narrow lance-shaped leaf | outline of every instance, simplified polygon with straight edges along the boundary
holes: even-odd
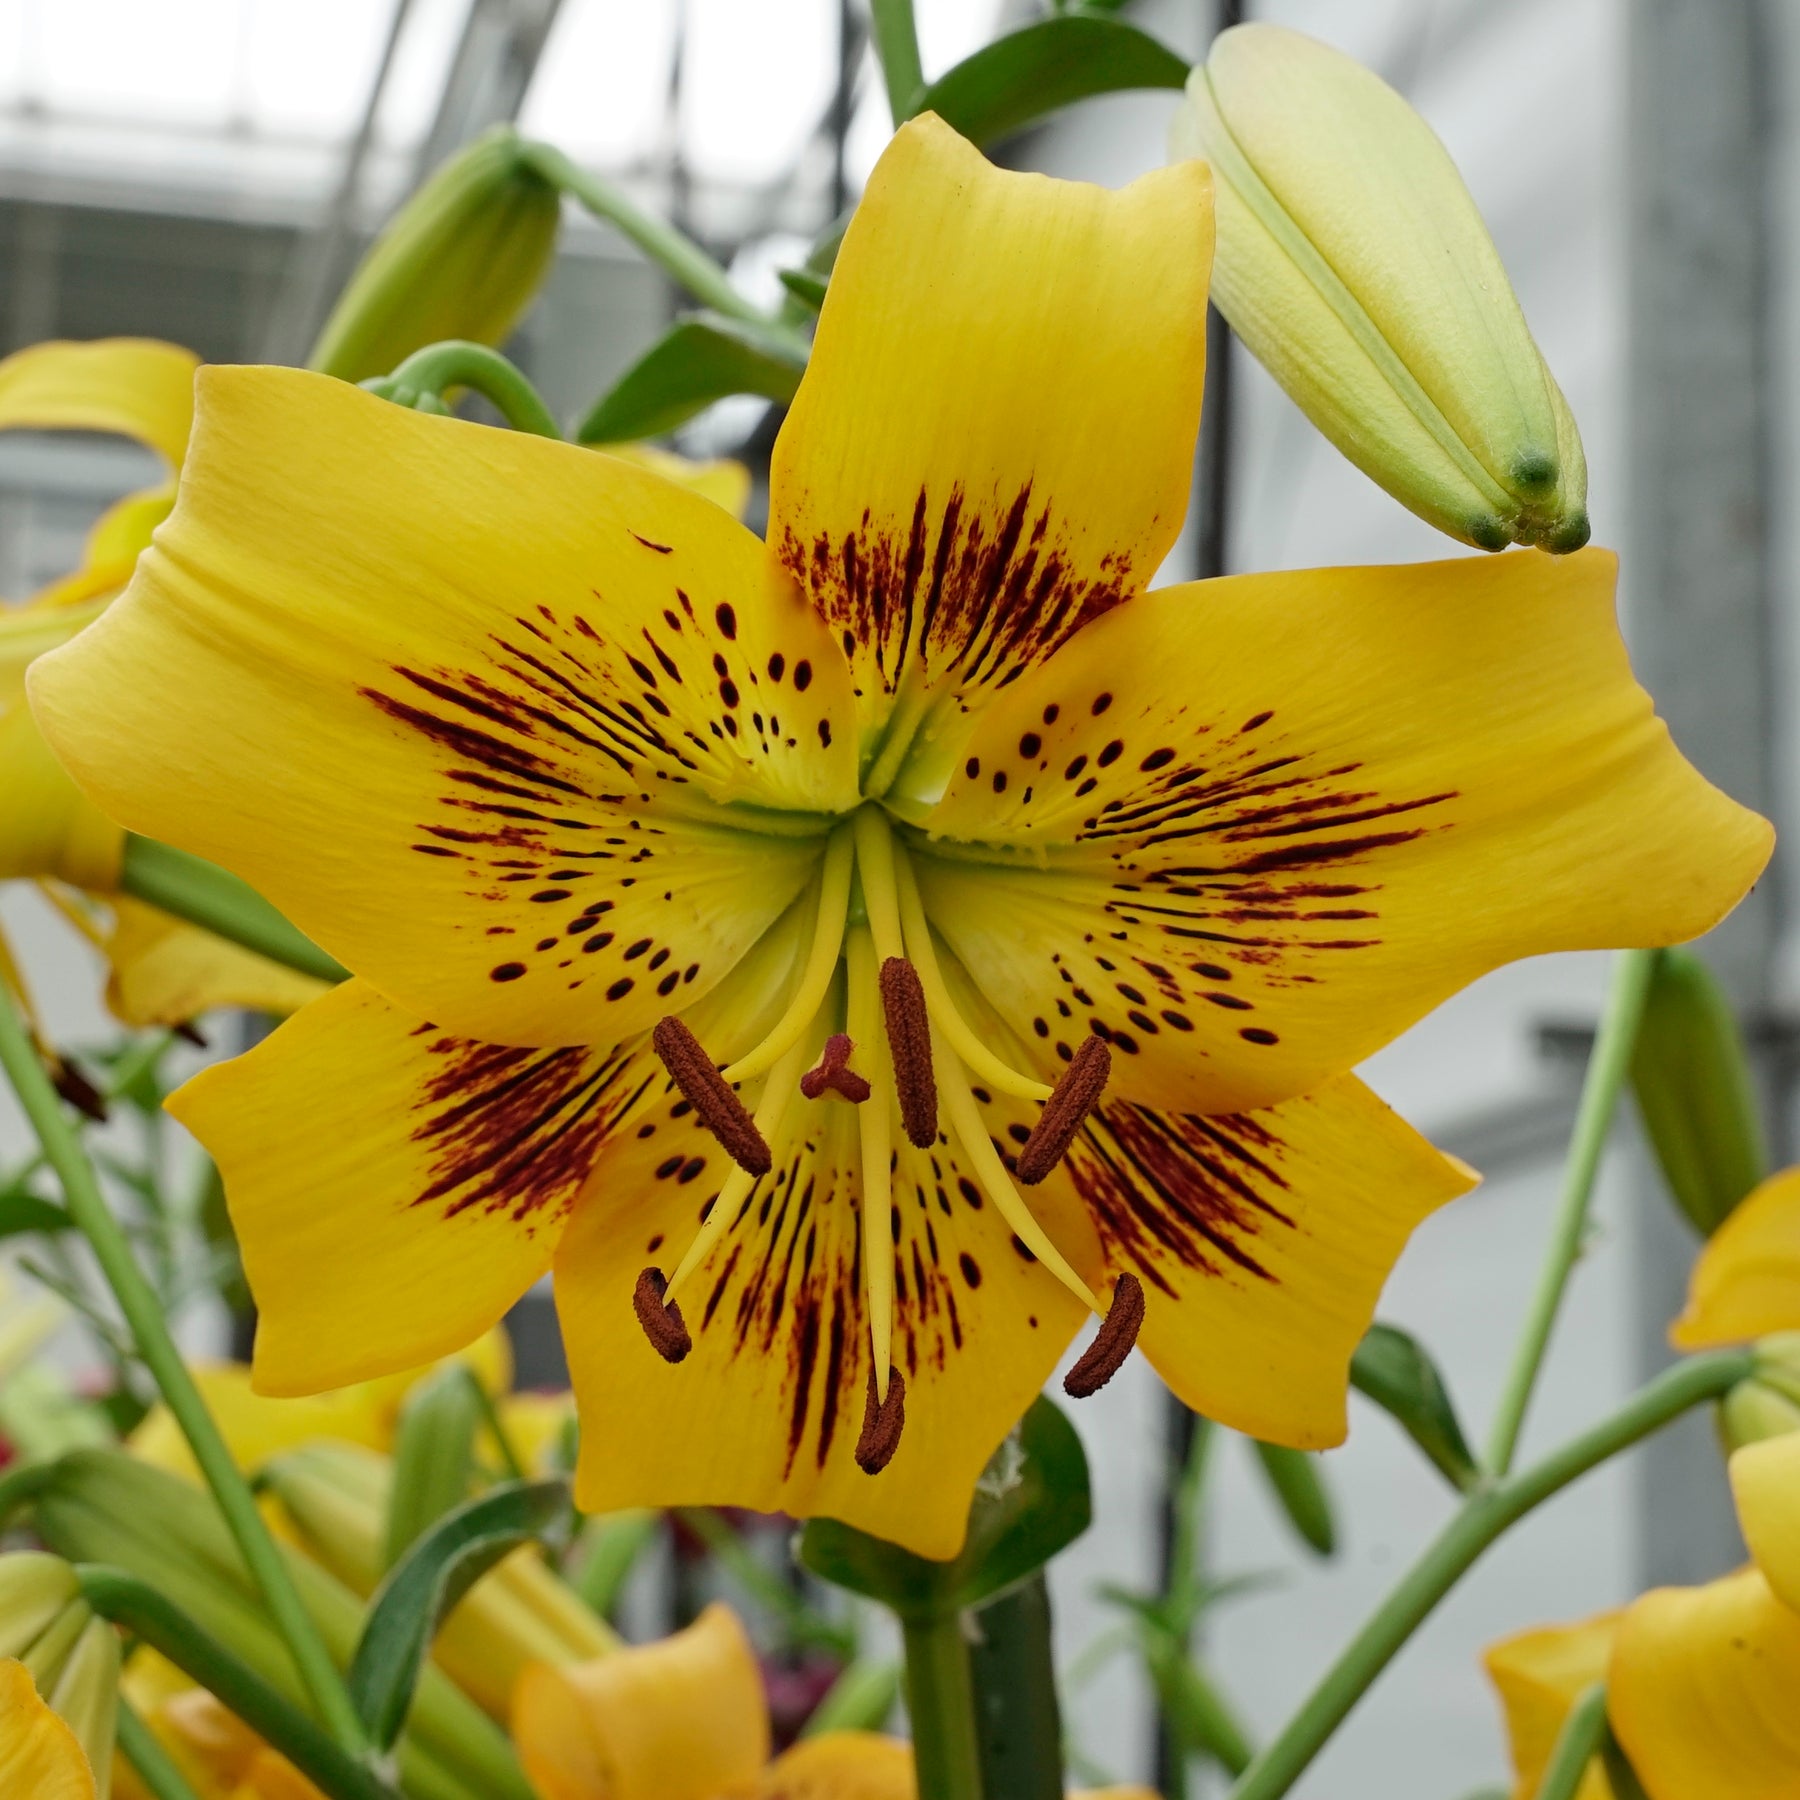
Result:
[[[1726,995],[1701,958],[1687,948],[1659,952],[1631,1065],[1632,1082],[1647,1133],[1675,1201],[1697,1230],[1709,1237],[1768,1172],[1768,1159],[1745,1042]]]
[[[1283,1512],[1302,1540],[1319,1556],[1332,1556],[1336,1547],[1336,1530],[1331,1500],[1314,1454],[1252,1439],[1258,1461]]]
[[[348,1687],[357,1711],[381,1749],[390,1747],[401,1731],[424,1660],[441,1620],[478,1579],[518,1545],[545,1534],[568,1511],[569,1484],[559,1479],[505,1484],[447,1514],[414,1543],[377,1590],[349,1669]]]
[[[1369,1328],[1352,1358],[1350,1383],[1394,1418],[1454,1487],[1466,1492],[1477,1479],[1480,1471],[1461,1429],[1449,1392],[1428,1352],[1410,1334],[1379,1321]]]

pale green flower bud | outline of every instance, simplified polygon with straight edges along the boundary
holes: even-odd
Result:
[[[120,1636],[111,1625],[96,1616],[82,1596],[73,1566],[59,1556],[30,1552],[0,1555],[0,1656],[16,1659],[26,1670],[40,1698],[72,1729],[93,1774],[99,1800],[109,1794],[121,1661]]]
[[[63,1612],[79,1599],[80,1587],[70,1563],[57,1556],[33,1551],[0,1555],[0,1658],[19,1658],[48,1631]]]
[[[388,373],[412,352],[430,343],[456,339],[496,346],[503,342],[535,296],[553,258],[561,208],[560,190],[540,172],[527,144],[510,127],[498,126],[445,161],[398,210],[352,275],[308,359],[308,367],[353,382]]]
[[[1255,23],[1226,31],[1193,74],[1170,136],[1173,155],[1208,159],[1215,178],[1217,244],[1212,297],[1237,334],[1340,451],[1409,508],[1455,538],[1493,550],[1515,540],[1563,554],[1587,542],[1586,466],[1574,421],[1531,336],[1487,229],[1444,146],[1402,96],[1350,58],[1292,30]]]
[[[1720,1433],[1728,1456],[1747,1445],[1800,1430],[1800,1405],[1783,1392],[1756,1379],[1739,1382],[1719,1405],[1718,1418]]]

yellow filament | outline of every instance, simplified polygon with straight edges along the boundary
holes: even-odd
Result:
[[[667,1284],[664,1300],[672,1299],[677,1289],[706,1258],[728,1228],[759,1178],[734,1164],[708,1214]],[[752,1118],[776,1161],[769,1178],[774,1179],[780,1168],[783,1128],[807,1062],[807,1043],[803,1040],[790,1047],[771,1074]]]
[[[868,927],[857,926],[849,933],[847,1027],[872,1094],[857,1108],[860,1147],[863,1260],[877,1401],[885,1401],[890,1374],[893,1290],[891,1209],[892,1087],[879,997],[875,943]]]
[[[895,847],[898,901],[906,951],[919,975],[929,1013],[964,1064],[990,1087],[1020,1098],[1044,1101],[1051,1095],[1051,1087],[1012,1068],[983,1044],[959,1012],[949,992],[938,963],[914,872],[903,849]]]
[[[897,894],[894,844],[884,811],[878,806],[864,804],[853,817],[858,872],[876,954],[881,961],[905,954]]]
[[[777,1024],[761,1042],[723,1071],[723,1078],[732,1084],[749,1080],[772,1068],[804,1035],[823,1002],[837,968],[843,938],[855,858],[855,840],[850,824],[840,824],[830,836],[823,862],[813,944],[797,990]]]
[[[933,1047],[939,1094],[955,1135],[977,1181],[997,1207],[1006,1223],[1043,1265],[1091,1310],[1104,1315],[1105,1307],[1059,1253],[1015,1189],[981,1119],[960,1060],[946,1044]]]

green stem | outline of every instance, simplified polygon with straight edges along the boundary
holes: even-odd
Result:
[[[127,833],[120,882],[123,892],[301,973],[334,983],[346,979],[348,972],[296,928],[248,884],[218,866],[157,841]]]
[[[974,1614],[975,1640],[968,1650],[978,1724],[982,1792],[1009,1800],[1061,1800],[1063,1793],[1062,1731],[1052,1650],[1050,1602],[1043,1569],[983,1606]]]
[[[918,1792],[935,1800],[984,1800],[981,1773],[981,1757],[969,1656],[959,1612],[951,1611],[935,1616],[903,1620],[907,1696],[914,1746]]]
[[[446,340],[418,349],[399,364],[381,384],[388,397],[400,398],[403,391],[409,396],[401,403],[412,404],[411,396],[426,394],[439,397],[453,388],[468,387],[482,394],[497,407],[510,425],[520,431],[560,440],[563,434],[552,412],[522,372],[504,356],[486,345],[464,340]]]
[[[1569,1711],[1535,1795],[1535,1800],[1573,1800],[1592,1760],[1599,1754],[1608,1731],[1605,1684],[1596,1682],[1583,1692]]]
[[[1583,1247],[1592,1193],[1621,1091],[1626,1081],[1654,970],[1655,951],[1632,950],[1620,954],[1585,1075],[1564,1176],[1562,1194],[1546,1258],[1496,1414],[1484,1469],[1493,1477],[1504,1477],[1511,1467],[1527,1411],[1571,1273]]]
[[[76,1567],[82,1593],[95,1612],[121,1626],[169,1660],[200,1685],[215,1695],[226,1707],[335,1800],[398,1800],[395,1789],[377,1776],[245,1664],[195,1625],[180,1607],[136,1576],[99,1565],[83,1564]]]
[[[874,44],[884,77],[894,123],[896,128],[914,115],[925,87],[912,0],[872,0],[871,10]]]
[[[561,151],[548,144],[531,143],[524,146],[523,154],[538,173],[597,217],[611,224],[706,306],[735,319],[767,325],[768,317],[734,288],[724,268],[676,227],[644,210],[615,186],[577,165]]]
[[[118,1701],[116,1728],[118,1748],[153,1800],[198,1800],[195,1792],[173,1760],[122,1693]]]
[[[71,1126],[10,996],[0,989],[0,1063],[61,1184],[67,1209],[88,1242],[133,1337],[138,1352],[183,1433],[320,1713],[345,1749],[361,1752],[367,1743],[338,1672],[302,1603],[251,1494],[202,1398],[172,1336],[156,1295],[137,1263],[124,1232],[109,1207],[75,1129]]]
[[[1616,1413],[1511,1480],[1477,1489],[1353,1640],[1299,1710],[1232,1791],[1230,1800],[1275,1800],[1285,1795],[1399,1649],[1482,1553],[1514,1523],[1575,1480],[1697,1405],[1718,1397],[1753,1371],[1756,1361],[1749,1351],[1724,1351],[1687,1358],[1644,1387]]]

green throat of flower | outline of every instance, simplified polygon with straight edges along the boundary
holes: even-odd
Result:
[[[1031,1256],[1104,1321],[1096,1338],[1065,1379],[1065,1391],[1081,1397],[1102,1387],[1130,1353],[1145,1310],[1141,1284],[1129,1273],[1119,1275],[1108,1306],[1058,1251],[1018,1190],[1041,1182],[1056,1168],[1102,1093],[1110,1071],[1110,1051],[1098,1035],[1082,1041],[1053,1088],[1013,1067],[983,1043],[957,1006],[941,972],[914,872],[879,803],[866,803],[836,826],[827,841],[810,950],[791,1001],[763,1041],[721,1070],[680,1017],[666,1016],[651,1040],[681,1094],[736,1165],[672,1273],[646,1267],[637,1283],[634,1308],[653,1347],[674,1364],[693,1348],[676,1296],[724,1237],[783,1153],[805,1103],[841,1100],[857,1106],[863,1277],[873,1357],[857,1462],[870,1475],[887,1466],[904,1424],[904,1378],[892,1362],[893,1248],[890,1239],[893,1109],[885,1101],[891,1083],[902,1128],[912,1145],[929,1150],[945,1128],[977,1182]],[[1044,1104],[1011,1172],[980,1117],[976,1081],[998,1092]],[[829,1031],[815,1061],[826,1008],[835,1004],[842,969],[843,1029]],[[736,1089],[766,1076],[754,1113],[746,1108]]]

